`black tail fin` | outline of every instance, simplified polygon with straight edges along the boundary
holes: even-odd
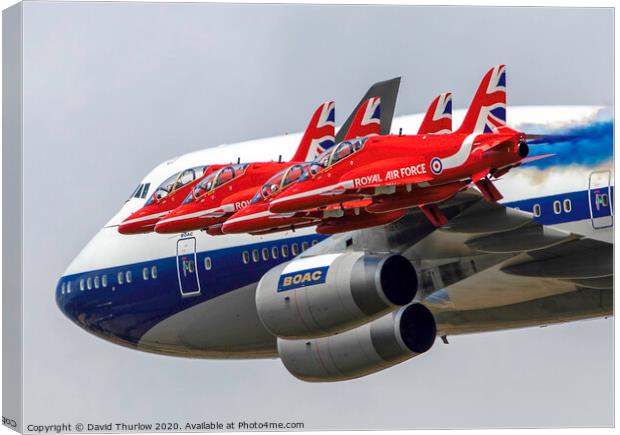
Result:
[[[400,76],[389,80],[376,83],[370,87],[351,113],[336,135],[335,140],[336,143],[343,141],[358,110],[368,99],[375,97],[379,97],[381,102],[381,134],[385,135],[390,133],[391,125],[394,114],[396,101],[400,83]]]

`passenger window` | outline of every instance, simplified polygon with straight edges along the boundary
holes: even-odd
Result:
[[[71,293],[72,287],[72,283],[69,281],[67,284],[67,293]]]
[[[279,256],[279,250],[277,246],[273,246],[271,250],[271,254],[273,259],[277,259]]]
[[[104,288],[108,286],[108,280],[107,275],[103,275],[101,279],[102,281],[102,285]]]
[[[132,281],[132,272],[130,271],[126,271],[125,274],[125,280],[127,283],[131,283]]]
[[[85,286],[84,279],[80,279],[79,283],[80,287],[80,291],[84,291],[85,290]]]
[[[253,249],[255,250],[252,250],[252,258],[255,263],[259,261],[259,251],[257,249]]]
[[[100,287],[100,279],[98,275],[94,277],[94,288],[97,289]]]
[[[557,200],[553,202],[553,209],[555,214],[560,214],[561,212],[561,205],[560,201]]]
[[[314,246],[317,244],[318,244],[318,240],[314,239],[314,241],[313,239],[311,243],[313,247]]]
[[[535,217],[537,217],[541,216],[541,206],[538,204],[534,204],[533,209],[533,213]]]
[[[304,241],[301,246],[301,248],[302,252],[308,249],[309,247],[309,243],[306,241]]]
[[[65,294],[66,285],[67,284],[63,282],[61,285],[61,293],[64,294]]]
[[[281,249],[282,257],[286,257],[285,258],[289,256],[289,250],[288,245],[282,245]]]
[[[206,270],[211,270],[212,266],[212,262],[210,257],[205,257],[204,262],[205,271]]]
[[[142,274],[143,280],[148,280],[149,278],[149,269],[148,267],[144,267],[142,271]]]
[[[268,261],[269,259],[269,249],[265,247],[265,248],[262,249],[261,253],[263,261]]]
[[[608,206],[608,196],[607,194],[603,194],[601,200],[603,208]]]
[[[92,277],[88,277],[86,283],[88,291],[89,290],[93,289],[92,288]]]
[[[120,285],[124,284],[124,276],[123,272],[118,272],[117,275],[117,283]]]
[[[572,210],[572,204],[570,199],[565,199],[563,202],[564,211],[569,214]]]
[[[243,263],[248,264],[249,262],[249,252],[247,251],[243,251],[242,256]]]
[[[299,254],[299,250],[298,245],[297,243],[293,243],[291,247],[291,251],[293,256],[297,256]]]
[[[156,279],[158,275],[158,271],[156,266],[152,266],[151,269],[151,277],[152,279]]]

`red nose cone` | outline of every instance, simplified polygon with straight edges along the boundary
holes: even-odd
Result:
[[[157,221],[152,222],[152,223],[147,225],[139,223],[140,224],[121,224],[118,228],[118,232],[124,235],[128,235],[141,234],[152,232],[154,228]]]
[[[126,235],[141,234],[152,232],[154,229],[156,224],[166,213],[154,207],[146,207],[135,212],[129,216],[119,225],[118,229],[119,233]]]

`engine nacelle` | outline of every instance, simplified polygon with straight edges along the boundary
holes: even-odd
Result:
[[[415,303],[354,329],[332,336],[301,340],[290,340],[278,338],[278,353],[287,370],[296,377],[302,380],[312,382],[324,382],[341,381],[360,377],[383,370],[425,352],[431,348],[436,336],[436,325],[433,315],[424,305]]]
[[[412,264],[400,254],[370,255],[359,251],[337,254],[329,254],[297,259],[273,268],[261,278],[256,293],[256,303],[258,314],[266,328],[276,336],[286,338],[300,338],[324,336],[347,330],[370,321],[399,307],[411,303],[417,291],[417,274]]]

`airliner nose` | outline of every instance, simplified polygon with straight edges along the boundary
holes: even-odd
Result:
[[[127,217],[118,227],[118,232],[125,235],[148,233],[154,231],[155,225],[160,219],[168,214],[167,210],[163,212],[160,210],[154,209],[151,207],[146,209],[141,209]]]
[[[79,309],[78,304],[79,306],[79,290],[71,280],[66,276],[61,276],[56,287],[55,294],[56,304],[63,314],[69,318],[74,322],[84,326],[84,319],[82,318],[82,323],[80,323],[80,317],[79,313],[84,311]]]

